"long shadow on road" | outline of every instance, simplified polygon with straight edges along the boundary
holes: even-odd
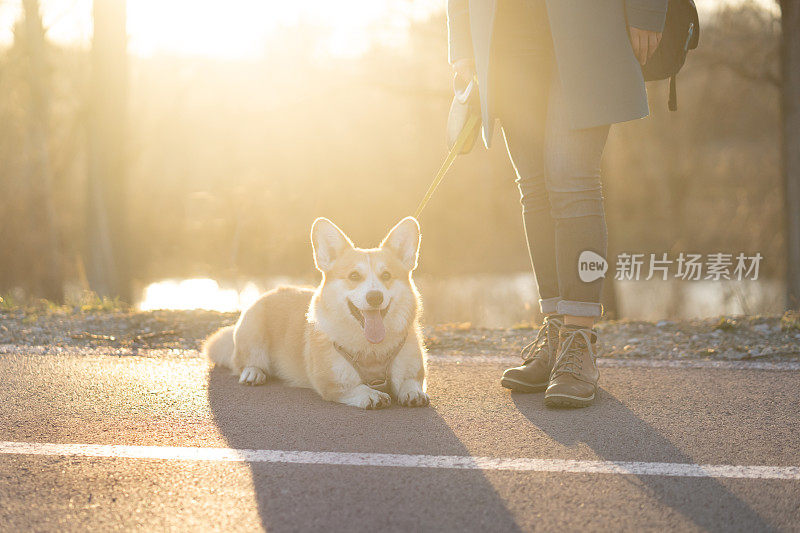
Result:
[[[601,390],[597,403],[589,408],[573,410],[554,410],[544,408],[541,394],[511,394],[515,405],[526,418],[556,441],[569,446],[583,443],[589,447],[603,460],[616,461],[640,461],[690,463],[696,462],[607,391]],[[658,501],[681,514],[704,530],[774,531],[773,527],[766,523],[754,510],[714,478],[673,478],[657,476],[635,476]],[[597,483],[604,482],[600,476]]]
[[[268,530],[287,531],[329,530],[334,531],[390,530],[477,531],[519,531],[516,522],[493,487],[479,471],[434,469],[251,463],[250,468],[262,525]],[[395,407],[380,411],[365,411],[321,400],[313,391],[286,387],[277,383],[252,388],[239,385],[227,370],[214,368],[209,373],[208,390],[210,405],[217,425],[232,448],[449,455],[469,455],[468,451],[434,409],[410,409]]]

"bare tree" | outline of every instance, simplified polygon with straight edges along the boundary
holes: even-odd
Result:
[[[37,289],[45,298],[58,302],[63,301],[63,273],[53,188],[53,175],[51,167],[48,138],[50,109],[50,69],[47,58],[47,49],[38,0],[23,0],[24,14],[24,40],[28,61],[27,75],[30,98],[28,125],[30,187],[31,197],[29,213],[35,251],[41,261],[36,267]]]
[[[787,251],[787,307],[794,308],[800,307],[800,0],[780,0],[782,36],[781,40],[782,106],[782,156],[785,191],[785,204]]]
[[[92,78],[90,97],[88,133],[87,227],[87,274],[91,288],[101,296],[117,297],[130,302],[130,285],[127,252],[128,242],[125,177],[126,165],[126,147],[128,75],[127,71],[126,0],[94,0],[94,32],[91,56]]]

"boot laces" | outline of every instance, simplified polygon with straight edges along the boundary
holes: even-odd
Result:
[[[558,355],[551,375],[551,379],[562,373],[566,373],[576,375],[580,375],[582,370],[583,359],[582,355],[584,350],[589,350],[593,360],[595,357],[592,341],[592,337],[596,335],[591,329],[581,328],[572,331],[562,340]],[[580,336],[580,340],[575,340]]]
[[[544,354],[549,356],[552,349],[551,344],[551,335],[555,334],[557,336],[559,328],[563,325],[562,321],[556,318],[548,317],[540,328],[534,340],[522,349],[521,356],[526,364],[540,357]]]

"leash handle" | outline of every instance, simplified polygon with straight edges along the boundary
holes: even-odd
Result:
[[[476,114],[472,114],[468,119],[466,125],[462,130],[448,154],[423,198],[419,204],[414,214],[414,218],[419,219],[419,217],[441,182],[457,156],[480,122],[480,116]]]
[[[466,104],[469,102],[473,89],[477,82],[477,81],[474,77],[464,86],[461,82],[461,78],[456,74],[453,79],[453,90],[455,97],[459,103]]]

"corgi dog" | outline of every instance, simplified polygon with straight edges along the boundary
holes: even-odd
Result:
[[[265,293],[250,307],[243,311],[236,324],[217,331],[204,342],[203,352],[216,364],[230,368],[244,385],[262,385],[269,378],[276,378],[291,386],[313,388],[323,399],[365,409],[377,409],[389,406],[393,399],[403,406],[416,407],[429,405],[429,398],[426,392],[426,356],[420,324],[421,300],[411,276],[417,265],[421,234],[418,222],[410,216],[395,225],[377,248],[360,249],[330,220],[320,217],[313,222],[311,237],[315,265],[323,276],[316,290],[296,287],[281,287]]]

